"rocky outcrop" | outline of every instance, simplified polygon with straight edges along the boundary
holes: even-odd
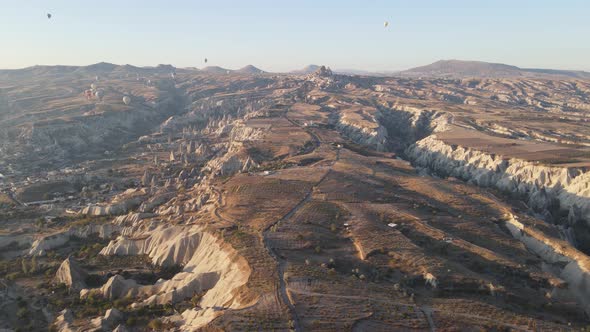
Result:
[[[65,284],[69,289],[75,291],[79,291],[86,287],[85,280],[87,273],[80,266],[77,261],[69,257],[62,262],[56,273],[55,278],[56,282]]]
[[[113,221],[113,223],[117,225],[121,225],[134,224],[140,222],[141,220],[153,217],[155,215],[151,213],[130,213],[126,215],[117,216]]]
[[[348,110],[341,111],[341,115],[336,124],[339,131],[353,141],[357,143],[369,146],[379,151],[391,149],[397,150],[405,148],[420,139],[434,133],[447,130],[452,120],[452,116],[444,112],[425,110],[410,106],[397,103],[393,105],[389,104],[379,105],[375,108],[371,107],[354,107]]]
[[[244,148],[243,143],[237,142],[232,142],[229,147],[227,152],[219,157],[210,160],[206,165],[204,169],[209,171],[215,175],[225,176],[232,175],[238,172],[245,172],[258,166],[256,162],[250,158]]]
[[[50,250],[66,244],[72,237],[85,238],[89,237],[91,235],[95,234],[101,238],[105,239],[111,237],[111,235],[120,230],[119,226],[109,223],[103,224],[91,224],[79,227],[72,227],[67,230],[44,236],[35,240],[28,252],[29,255],[34,255],[41,256],[45,255],[47,250]]]
[[[354,142],[370,146],[379,151],[385,150],[388,137],[386,128],[379,123],[378,119],[382,116],[380,112],[373,108],[364,108],[359,107],[348,110],[342,111],[337,123],[338,130]]]
[[[65,309],[60,312],[60,314],[55,320],[53,324],[53,325],[57,331],[62,332],[74,332],[75,330],[70,327],[74,319],[72,312],[68,309]]]
[[[144,202],[141,205],[138,210],[142,212],[150,212],[152,211],[159,206],[163,204],[171,199],[175,196],[175,192],[165,192],[161,193],[158,193],[154,195]]]
[[[107,331],[112,330],[122,321],[124,317],[123,313],[116,309],[112,308],[107,310],[104,317],[98,317],[91,320],[91,324],[96,327],[102,329],[100,330]]]
[[[118,147],[133,140],[151,130],[155,123],[159,123],[169,116],[183,110],[181,106],[183,102],[182,98],[166,93],[162,93],[153,107],[136,106],[125,110],[115,111],[109,111],[109,107],[92,107],[84,105],[80,111],[86,109],[90,112],[79,113],[79,115],[65,118],[57,118],[14,127],[11,130],[17,138],[10,143],[21,147],[26,151],[27,160],[22,160],[23,163],[30,162],[30,156],[37,157],[45,161],[49,160],[62,162],[69,159],[78,159],[91,151],[103,153],[107,147]]]
[[[114,215],[118,215],[126,213],[131,210],[137,208],[147,197],[145,190],[133,189],[128,189],[128,190],[114,198],[110,204],[89,206],[86,207],[79,213],[85,215],[97,216]]]
[[[317,69],[313,74],[314,76],[323,77],[330,77],[333,75],[332,70],[328,67],[322,65],[322,66]]]
[[[514,216],[510,214],[505,219],[505,224],[513,237],[524,243],[527,249],[542,258],[544,262],[551,264],[560,270],[559,277],[568,282],[567,288],[583,307],[587,315],[590,314],[590,259],[588,256],[566,244],[563,241],[549,238],[532,228],[527,227]]]
[[[569,168],[543,165],[514,158],[510,159],[461,146],[451,146],[433,136],[429,136],[413,145],[406,150],[406,155],[417,166],[426,168],[439,175],[456,177],[477,185],[487,187],[494,187],[508,193],[516,194],[527,199],[529,207],[540,213],[550,209],[554,206],[567,211],[574,207],[577,217],[571,220],[583,219],[590,223],[590,172],[577,168]]]
[[[123,325],[119,325],[112,331],[115,332],[128,332],[129,330]]]
[[[231,130],[230,135],[230,141],[234,142],[237,141],[248,141],[259,140],[263,138],[265,134],[263,130],[259,128],[255,128],[244,125],[246,124],[242,121],[235,121]]]
[[[153,285],[138,285],[134,280],[127,280],[117,274],[98,290],[104,296],[111,299],[127,296],[142,299],[132,306],[144,306],[153,303],[161,304],[178,302],[202,292],[206,292],[199,303],[200,309],[191,309],[182,314],[188,327],[194,327],[209,322],[202,319],[203,316],[210,317],[208,312],[239,308],[247,304],[235,291],[246,284],[250,274],[250,269],[246,261],[231,247],[199,226],[167,226],[163,225],[142,235],[135,233],[135,238],[121,237],[113,241],[101,251],[101,255],[148,255],[154,264],[164,266],[181,265],[184,269],[170,280],[161,280]],[[81,295],[88,294],[89,290],[82,290]]]

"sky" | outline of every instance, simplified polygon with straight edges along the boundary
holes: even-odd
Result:
[[[86,1],[72,0],[0,0],[0,68],[19,68],[35,65],[86,65],[101,61],[142,66],[169,64],[179,67],[204,67],[204,57],[209,60],[207,64],[234,69],[250,64],[269,71],[286,71],[301,68],[309,64],[327,65],[335,69],[356,69],[372,71],[394,71],[427,64],[442,59],[474,60],[504,63],[524,67],[590,70],[590,1],[586,0],[477,0],[406,0],[232,0],[187,1],[117,0]]]

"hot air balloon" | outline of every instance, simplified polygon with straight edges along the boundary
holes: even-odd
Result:
[[[205,57],[204,62],[207,63],[208,61],[207,57],[206,59]]]
[[[387,28],[389,24],[389,22],[387,21],[384,22],[384,27]]]
[[[95,76],[95,80],[98,81],[99,80],[99,76]]]
[[[104,92],[101,90],[99,90],[95,92],[95,96],[98,100],[102,100],[103,95],[104,97]]]
[[[176,73],[174,72],[173,73],[172,71],[171,76],[173,79],[176,77]]]
[[[90,86],[92,90],[95,90],[96,88],[96,84],[92,83]]]
[[[50,19],[51,19],[52,15],[53,14],[47,13],[47,18]]]
[[[131,101],[131,98],[128,96],[124,96],[123,99],[123,101],[125,105],[129,105]]]

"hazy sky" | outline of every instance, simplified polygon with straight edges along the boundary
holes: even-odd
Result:
[[[59,64],[82,65],[105,61],[119,64],[152,65],[163,63],[180,67],[191,66],[202,67],[204,57],[210,59],[208,64],[236,68],[249,64],[273,71],[296,69],[309,64],[325,64],[338,69],[395,70],[426,64],[441,59],[481,60],[530,67],[590,70],[590,1],[510,0],[467,1],[421,0],[417,1],[325,0],[221,0],[199,1],[102,0],[98,1],[58,0],[0,0],[0,68],[16,68],[39,64]],[[385,20],[390,22],[389,28],[382,27]],[[46,13],[54,16],[47,20]]]

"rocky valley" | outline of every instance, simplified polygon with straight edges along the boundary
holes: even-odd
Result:
[[[434,73],[426,67],[386,77],[337,74],[323,66],[312,72],[266,73],[250,65],[238,71],[217,68],[134,67],[103,63],[87,66],[40,66],[0,72],[0,329],[40,331],[336,331],[440,331],[585,330],[590,324],[590,82],[583,73],[526,71],[502,67],[501,75],[489,75],[499,68],[486,66],[484,75],[449,77],[457,63],[438,63]]]

